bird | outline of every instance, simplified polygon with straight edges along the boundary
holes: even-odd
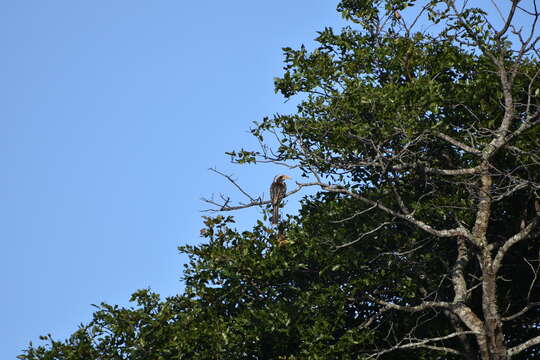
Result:
[[[285,180],[292,178],[286,175],[285,175],[276,175],[270,187],[270,198],[272,206],[272,215],[271,220],[272,224],[278,224],[279,220],[279,208],[282,201],[285,196],[286,192],[286,187]]]

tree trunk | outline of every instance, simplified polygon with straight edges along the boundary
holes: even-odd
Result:
[[[482,356],[483,360],[508,360],[507,350],[505,344],[501,318],[498,309],[496,291],[496,275],[493,269],[491,257],[487,248],[483,251],[481,264],[483,277],[482,286],[482,308],[484,319],[484,324],[487,342],[487,357]]]

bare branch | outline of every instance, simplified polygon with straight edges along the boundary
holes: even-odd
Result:
[[[468,296],[467,285],[464,274],[464,270],[469,260],[468,253],[465,240],[461,237],[457,237],[458,248],[458,252],[452,275],[453,288],[455,293],[454,298],[454,302],[458,303],[460,302],[464,302]]]
[[[419,305],[414,306],[408,305],[400,305],[382,300],[369,295],[368,294],[369,299],[378,304],[384,306],[384,308],[389,309],[407,312],[411,313],[423,311],[429,309],[441,308],[444,309],[451,309],[452,305],[447,302],[424,301]]]
[[[512,6],[509,14],[506,19],[506,21],[504,27],[498,32],[495,35],[496,38],[499,39],[506,33],[512,22],[519,0],[513,0],[512,2]]]
[[[252,207],[257,206],[261,206],[271,204],[271,201],[269,200],[266,201],[259,198],[249,203],[232,206],[228,204],[228,199],[223,203],[219,203],[211,199],[202,198],[202,200],[217,207],[217,209],[208,209],[204,211],[212,212],[231,211]],[[312,184],[314,183],[309,183],[303,184],[297,183],[297,187],[291,191],[287,192],[284,197],[287,197],[300,191],[304,187],[309,186],[318,185],[318,183]]]
[[[347,243],[337,246],[336,245],[336,250],[338,250],[342,248],[350,246],[360,241],[366,236],[370,235],[376,232],[385,226],[390,224],[393,222],[384,222],[380,224],[380,225],[373,229],[364,233],[358,238],[357,239]]]
[[[376,206],[372,206],[366,209],[355,213],[349,217],[340,220],[330,221],[333,223],[342,223],[351,220],[356,217],[364,214],[376,208]]]
[[[512,246],[525,239],[531,234],[532,230],[536,228],[540,220],[540,217],[537,216],[526,226],[519,232],[513,236],[508,239],[498,251],[493,262],[493,268],[496,274],[501,266],[504,257],[507,252]]]
[[[314,182],[312,183],[303,184],[303,186],[318,185],[323,189],[332,192],[346,194],[367,204],[373,206],[393,216],[407,221],[415,225],[421,229],[433,235],[440,237],[446,237],[463,236],[469,239],[472,239],[470,232],[461,225],[456,228],[439,230],[434,228],[426,223],[417,219],[411,215],[399,213],[391,209],[376,201],[367,198],[357,193],[350,191],[343,187],[319,182]]]
[[[465,151],[476,155],[481,155],[482,152],[479,150],[465,144],[441,132],[436,132],[436,136]]]
[[[452,176],[471,175],[478,174],[480,170],[479,166],[469,168],[453,169],[441,169],[427,166],[421,163],[404,163],[390,167],[395,170],[416,169],[420,169],[426,173],[439,174],[441,175]]]
[[[446,347],[427,345],[430,343],[441,341],[465,335],[476,334],[471,331],[466,331],[464,332],[455,332],[451,334],[444,336],[426,339],[416,339],[408,343],[404,344],[399,344],[391,348],[379,351],[373,354],[368,356],[368,358],[374,358],[384,354],[398,350],[404,349],[425,348],[454,354],[461,355],[461,353],[454,349]]]
[[[540,335],[526,341],[521,344],[511,348],[507,352],[510,357],[514,356],[527,349],[533,346],[540,344]]]
[[[253,197],[249,195],[246,191],[242,189],[234,179],[229,175],[227,175],[221,172],[214,168],[209,168],[209,170],[218,174],[224,177],[230,182],[243,194],[247,197],[249,198],[249,199],[252,203],[256,201]]]
[[[536,307],[540,306],[540,302],[534,302],[528,304],[519,311],[516,313],[506,317],[502,318],[503,321],[510,321],[515,319],[523,315],[530,310]]]
[[[536,268],[531,264],[531,262],[526,259],[523,260],[530,266],[530,267],[533,273],[533,278],[531,281],[527,295],[527,301],[530,302],[531,294],[535,284],[538,277],[539,272],[540,268],[540,261]],[[540,252],[539,250],[539,254],[540,256]]]

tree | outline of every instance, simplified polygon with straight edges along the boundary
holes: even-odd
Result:
[[[319,33],[316,50],[285,48],[285,74],[275,82],[276,89],[287,98],[300,97],[297,113],[266,118],[251,131],[263,145],[259,151],[242,150],[230,153],[237,163],[270,162],[299,170],[305,178],[288,195],[316,186],[318,194],[304,197],[299,215],[283,221],[274,228],[259,222],[251,231],[239,232],[232,228],[232,217],[207,218],[201,234],[209,241],[204,245],[181,248],[191,259],[185,270],[186,293],[164,300],[145,290],[133,295],[138,306],[126,309],[102,304],[91,321],[66,341],[27,349],[23,359],[210,359],[411,359],[528,359],[540,356],[540,290],[537,280],[540,267],[540,88],[536,25],[539,15],[534,1],[511,1],[493,14],[457,1],[342,0],[337,8],[353,25],[336,34],[330,27]],[[222,203],[207,199],[218,212],[253,206],[269,207],[270,201],[248,195],[231,177],[227,177],[249,197],[248,204],[234,204],[227,196]],[[279,143],[274,148],[265,142],[269,135]]]
[[[510,1],[508,10],[495,7],[502,19],[501,26],[494,25],[491,14],[457,1],[374,1],[344,0],[338,5],[344,16],[360,26],[359,31],[348,27],[338,34],[327,28],[319,35],[320,46],[313,51],[286,49],[285,75],[276,81],[276,88],[287,98],[300,94],[304,96],[296,114],[267,118],[252,131],[262,143],[267,132],[279,138],[279,147],[274,152],[264,145],[260,152],[244,151],[232,154],[238,162],[267,161],[290,164],[315,180],[297,186],[318,186],[324,191],[355,200],[364,207],[358,212],[364,216],[370,212],[386,215],[378,225],[347,244],[335,244],[338,248],[358,242],[384,228],[410,227],[421,231],[446,250],[443,271],[428,274],[437,278],[438,288],[426,288],[424,294],[413,300],[402,297],[393,286],[377,289],[368,295],[369,300],[379,305],[377,320],[383,321],[387,312],[415,313],[420,319],[427,311],[445,315],[452,329],[449,333],[426,338],[417,334],[416,328],[384,349],[373,352],[379,355],[398,349],[425,347],[470,358],[478,351],[482,359],[507,359],[521,353],[536,354],[535,346],[540,343],[537,319],[539,254],[538,249],[539,195],[539,124],[538,39],[536,25],[539,14],[535,2]],[[438,31],[416,31],[419,25],[428,22],[438,25]],[[446,345],[451,338],[459,339],[460,347]],[[219,204],[222,211],[232,209],[228,204]]]

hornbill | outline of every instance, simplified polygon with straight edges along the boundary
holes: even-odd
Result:
[[[285,179],[291,179],[291,177],[284,175],[277,175],[274,179],[270,187],[270,198],[272,206],[272,215],[271,220],[272,224],[278,224],[279,220],[279,209],[282,201],[285,196],[286,192],[286,188]]]

